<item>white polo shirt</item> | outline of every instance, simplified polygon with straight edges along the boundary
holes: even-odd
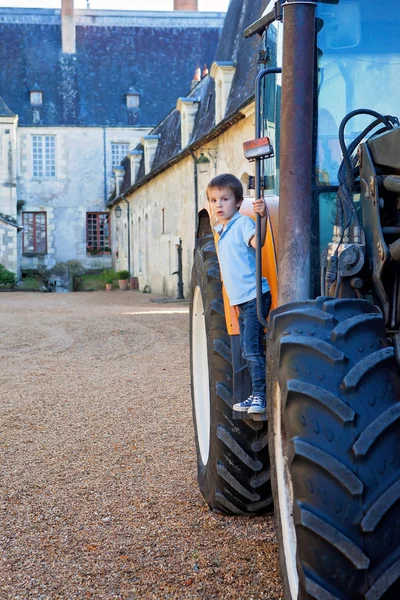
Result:
[[[224,286],[226,290],[231,307],[240,304],[256,298],[256,256],[255,249],[249,244],[250,240],[255,233],[255,222],[249,217],[237,212],[228,222],[224,228],[223,224],[219,224],[213,228],[220,234],[218,242],[218,257]],[[267,281],[263,276],[262,281],[262,292],[265,293],[270,289]]]

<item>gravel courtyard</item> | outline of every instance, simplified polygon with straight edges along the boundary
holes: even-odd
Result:
[[[211,514],[198,493],[190,398],[188,334],[188,306],[184,303],[151,303],[151,296],[135,292],[116,291],[68,294],[0,293],[0,548],[0,600],[107,599],[195,599],[276,600],[282,598],[273,518],[229,518]]]

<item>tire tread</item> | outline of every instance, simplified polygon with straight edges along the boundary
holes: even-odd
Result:
[[[194,254],[191,291],[192,298],[197,285],[201,290],[208,344],[208,355],[212,424],[210,447],[210,458],[207,465],[202,465],[197,438],[194,398],[192,396],[198,468],[198,479],[201,492],[212,510],[225,514],[236,515],[249,515],[262,514],[271,510],[272,500],[269,472],[269,458],[267,444],[267,423],[245,420],[234,420],[232,416],[233,394],[233,373],[231,343],[226,325],[220,271],[212,233],[199,238]],[[193,365],[191,360],[192,391],[193,389]],[[268,472],[268,477],[259,475]]]
[[[293,478],[293,512],[297,541],[297,566],[300,586],[298,600],[353,600],[398,600],[400,593],[400,446],[396,430],[400,417],[400,378],[393,348],[389,346],[381,311],[366,300],[318,298],[314,301],[281,307],[270,316],[271,329],[268,346],[268,372],[271,392],[272,382],[278,380],[282,391],[283,416],[288,444],[289,469]],[[286,594],[289,590],[284,554],[281,547],[281,565]],[[269,437],[272,460],[275,452],[273,444],[274,434],[272,430]],[[274,497],[279,507],[276,483],[273,478]],[[320,312],[332,318],[327,320],[321,319]],[[274,467],[271,463],[271,475],[275,477]],[[278,509],[278,530],[281,525]],[[322,368],[330,362],[330,369]]]

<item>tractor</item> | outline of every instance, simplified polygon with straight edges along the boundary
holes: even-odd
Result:
[[[400,3],[395,0],[271,0],[260,20],[248,26],[244,36],[260,35],[260,68],[255,82],[256,138],[244,145],[246,156],[255,162],[255,194],[265,198],[268,209],[267,242],[260,248],[260,218],[255,216],[258,241],[256,250],[258,300],[261,292],[261,275],[268,277],[273,297],[273,308],[267,322],[258,302],[258,315],[266,330],[267,390],[267,416],[235,415],[231,407],[249,393],[249,376],[241,355],[236,316],[228,304],[218,266],[216,235],[211,224],[201,212],[192,274],[190,324],[192,401],[200,489],[211,510],[233,515],[256,515],[274,509],[285,600],[398,600],[400,596],[400,167]],[[243,203],[242,212],[251,214],[250,205]]]

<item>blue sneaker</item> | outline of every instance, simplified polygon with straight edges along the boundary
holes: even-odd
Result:
[[[262,414],[266,412],[266,399],[258,396],[254,396],[251,405],[248,410],[248,414]]]
[[[240,412],[247,412],[250,407],[251,407],[253,400],[254,399],[252,395],[245,400],[239,403],[234,404],[233,406],[233,410]]]

